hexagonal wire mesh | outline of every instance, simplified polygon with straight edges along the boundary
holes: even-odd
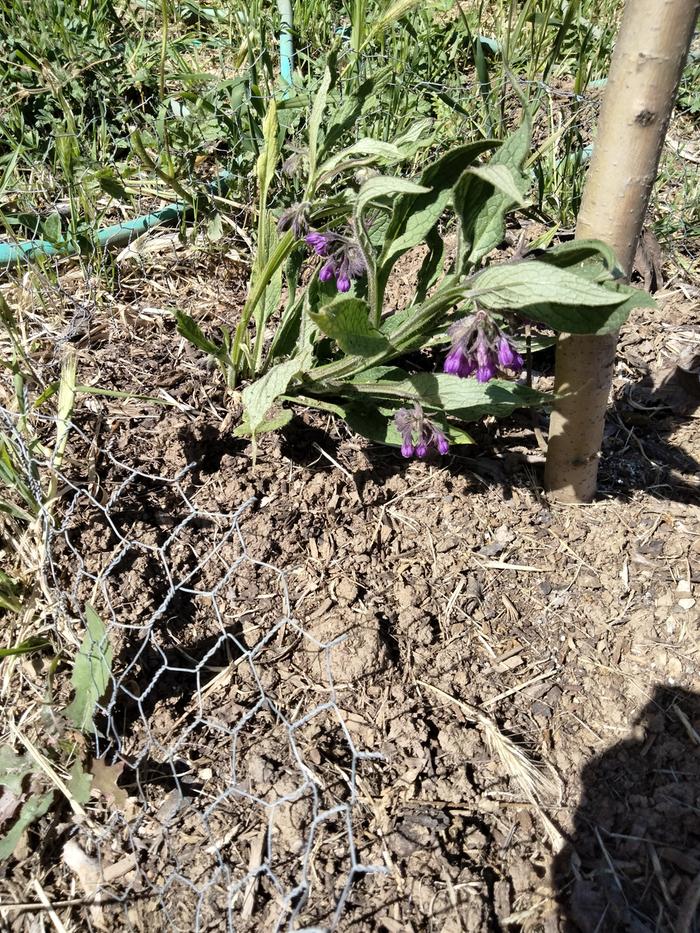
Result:
[[[175,930],[226,929],[311,929],[336,925],[353,882],[362,874],[385,871],[384,866],[364,863],[357,847],[354,828],[359,763],[382,756],[357,747],[337,703],[330,657],[339,640],[319,642],[292,616],[285,572],[253,557],[246,546],[245,524],[256,503],[252,498],[228,514],[196,505],[191,465],[172,477],[150,474],[118,460],[107,451],[99,452],[99,468],[80,471],[78,458],[59,471],[31,451],[18,427],[18,416],[0,408],[2,432],[39,503],[50,477],[57,478],[62,497],[55,516],[42,504],[38,512],[43,558],[40,573],[56,632],[79,648],[87,628],[86,610],[92,607],[105,629],[90,653],[101,659],[113,652],[109,684],[98,703],[90,750],[94,785],[104,786],[110,806],[91,801],[86,818],[70,829],[65,861],[76,858],[93,868],[91,896],[83,902],[84,919],[114,928],[119,913],[128,927],[157,922]],[[317,656],[318,681],[289,685],[275,674],[279,659],[299,650]],[[321,732],[334,760],[329,772],[315,741]],[[73,446],[90,448],[89,437],[73,424]],[[63,719],[57,701],[53,717]]]

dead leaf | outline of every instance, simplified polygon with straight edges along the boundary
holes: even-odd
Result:
[[[124,769],[124,762],[118,762],[109,766],[104,758],[95,758],[92,763],[90,770],[93,777],[92,790],[97,790],[108,800],[113,801],[116,806],[122,810],[127,807],[128,795],[124,789],[118,786],[118,781]]]
[[[80,884],[86,896],[93,897],[97,892],[102,880],[102,875],[98,861],[87,855],[75,840],[71,839],[63,846],[63,858],[65,863],[78,878]]]
[[[20,797],[15,795],[12,791],[5,787],[0,795],[0,825],[9,820],[12,819],[20,804]]]

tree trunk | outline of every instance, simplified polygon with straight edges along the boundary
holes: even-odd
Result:
[[[577,238],[598,238],[611,245],[627,278],[631,274],[637,242],[640,235],[678,85],[688,53],[700,5],[697,0],[626,0],[622,23],[613,55],[595,146],[576,227]],[[545,487],[554,497],[563,501],[590,502],[595,495],[599,457],[614,365],[617,334],[602,336],[559,335],[557,347],[555,391],[572,393],[556,403],[550,420],[549,443],[545,472]]]

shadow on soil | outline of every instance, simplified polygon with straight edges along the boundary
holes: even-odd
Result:
[[[582,776],[583,792],[574,820],[574,833],[569,845],[557,856],[552,870],[565,933],[615,933],[660,930],[692,933],[700,928],[695,915],[700,899],[700,695],[676,687],[659,685],[635,722],[637,735],[613,746],[585,766]]]

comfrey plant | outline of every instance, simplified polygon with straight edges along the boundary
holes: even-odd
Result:
[[[472,442],[463,425],[489,414],[503,416],[520,407],[544,404],[547,397],[523,384],[520,325],[537,325],[572,333],[602,334],[618,329],[634,306],[650,304],[649,296],[624,284],[611,251],[599,241],[576,241],[558,246],[537,257],[488,263],[503,238],[507,213],[525,207],[529,180],[524,168],[531,141],[531,118],[524,100],[522,124],[504,141],[485,139],[461,145],[426,165],[418,178],[411,177],[421,151],[430,142],[429,121],[418,122],[411,132],[390,144],[364,139],[341,146],[371,95],[371,82],[341,104],[336,93],[333,59],[315,98],[307,127],[308,145],[302,159],[307,180],[298,202],[281,212],[268,209],[268,195],[278,159],[280,133],[274,101],[264,124],[265,145],[258,161],[259,211],[257,250],[246,304],[234,334],[225,333],[221,346],[206,338],[191,317],[177,316],[181,332],[218,361],[234,391],[242,382],[243,419],[235,433],[253,437],[285,425],[293,416],[294,406],[314,407],[346,419],[351,428],[376,441],[396,446],[406,458],[446,455],[452,444]],[[408,251],[422,246],[424,256],[413,295],[401,310],[386,312],[384,297],[396,262]],[[442,231],[449,229],[453,215],[458,237],[456,254],[446,267]],[[438,352],[437,372],[428,370]],[[282,308],[283,282],[288,296]],[[326,120],[326,108],[336,115]]]

